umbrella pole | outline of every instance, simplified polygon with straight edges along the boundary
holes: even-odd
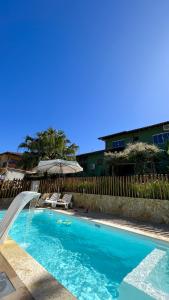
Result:
[[[60,193],[60,173],[59,171],[59,175],[58,186],[58,193]]]
[[[60,166],[59,179],[59,183],[58,188],[58,192],[59,194],[61,190],[62,193],[62,185],[60,189],[61,179],[60,175],[62,171],[61,164],[60,162]]]
[[[61,179],[61,192],[63,192],[63,169],[60,163],[61,172],[59,173],[62,174]]]

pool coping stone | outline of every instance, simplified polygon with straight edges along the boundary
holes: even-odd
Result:
[[[8,238],[3,245],[0,245],[0,253],[9,264],[32,296],[36,300],[75,300],[76,298],[63,286],[41,265],[31,256],[22,249],[15,241],[10,238]],[[27,298],[18,298],[17,300],[25,299]]]

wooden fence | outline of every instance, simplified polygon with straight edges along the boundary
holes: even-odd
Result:
[[[44,179],[40,180],[39,193],[51,193],[59,191],[62,192],[73,192],[90,194],[107,195],[129,197],[138,198],[161,199],[169,199],[169,175],[141,175],[137,176],[124,176],[116,177],[118,176],[107,177],[109,176],[101,177],[79,177],[48,179]],[[30,190],[31,181],[21,180],[15,180],[13,181],[8,181],[0,182],[0,198],[5,198],[14,197],[22,191],[26,190]]]
[[[124,176],[117,176],[107,177],[109,176],[101,177],[89,177],[81,178],[83,177],[48,179],[41,180],[40,185],[39,192],[44,193],[48,192],[49,193],[60,191],[61,192],[72,192],[92,194],[118,196],[138,198],[159,199],[169,199],[169,175],[156,175],[151,175]]]
[[[9,181],[0,181],[0,198],[10,198],[14,197],[18,194],[23,191],[27,191],[30,190],[31,185],[31,181],[21,180],[15,180],[11,181],[7,180]]]

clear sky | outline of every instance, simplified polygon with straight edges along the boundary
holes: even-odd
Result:
[[[80,146],[79,153],[102,149],[105,145],[96,139],[100,136],[164,121],[169,120],[169,0],[163,0],[32,0],[26,1],[20,0],[0,0],[0,118],[1,122],[0,139],[0,151],[16,151],[18,145],[27,134],[31,135],[52,126],[57,129],[63,129],[71,140]]]

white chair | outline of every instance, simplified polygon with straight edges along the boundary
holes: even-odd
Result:
[[[44,202],[44,204],[51,204],[52,207],[55,208],[57,203],[60,198],[60,195],[62,194],[58,193],[53,193],[51,197],[46,199]]]
[[[68,209],[69,206],[71,206],[72,194],[65,194],[62,199],[59,199],[59,201],[57,201],[56,205],[63,206],[66,208],[64,209]]]

